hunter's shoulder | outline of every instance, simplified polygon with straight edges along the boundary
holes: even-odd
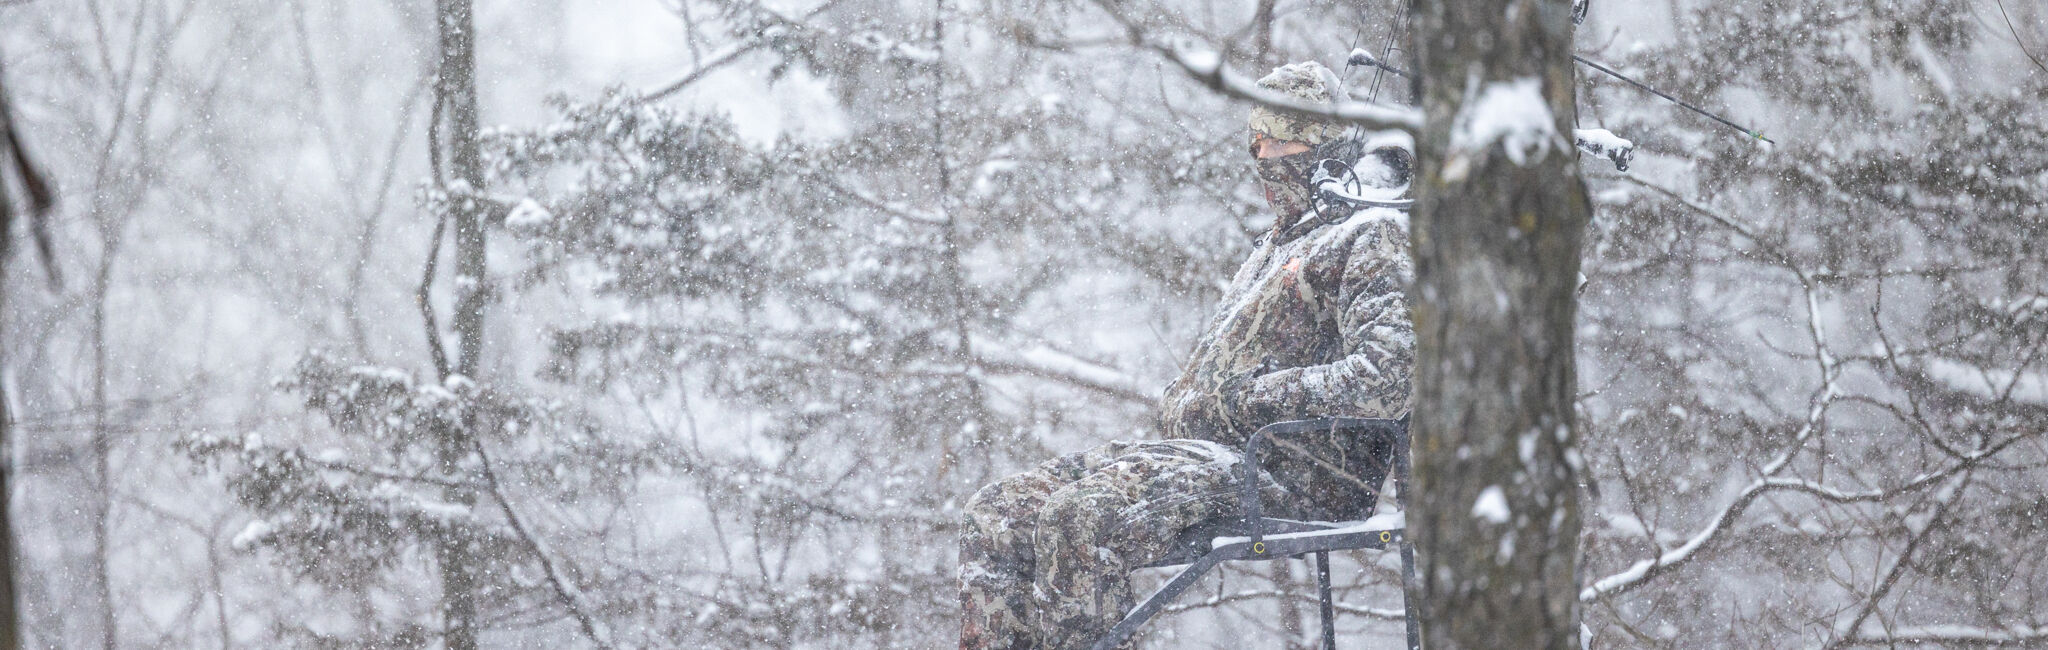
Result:
[[[1404,260],[1408,259],[1408,216],[1406,212],[1389,208],[1368,208],[1359,211],[1320,234],[1314,247],[1323,256],[1340,257],[1352,265],[1373,259],[1386,258]]]

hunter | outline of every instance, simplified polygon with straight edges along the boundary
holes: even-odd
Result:
[[[1207,518],[1235,514],[1241,447],[1252,432],[1271,422],[1318,417],[1400,418],[1410,411],[1414,336],[1404,292],[1413,275],[1404,213],[1384,208],[1340,209],[1312,203],[1311,171],[1321,160],[1359,161],[1361,178],[1407,178],[1406,158],[1379,151],[1367,156],[1355,130],[1323,120],[1257,107],[1250,115],[1250,150],[1275,220],[1235,276],[1181,376],[1166,389],[1160,408],[1158,440],[1119,441],[1057,458],[982,488],[968,501],[961,553],[962,650],[1066,650],[1089,647],[1135,605],[1129,571],[1162,556],[1182,530]],[[1351,435],[1325,434],[1289,440],[1293,453],[1262,458],[1263,489],[1278,516],[1334,521],[1363,519],[1359,487],[1317,467],[1355,467],[1362,446]],[[1309,103],[1330,104],[1343,95],[1338,77],[1319,63],[1285,65],[1258,81],[1259,86]],[[1396,167],[1368,174],[1367,163]]]

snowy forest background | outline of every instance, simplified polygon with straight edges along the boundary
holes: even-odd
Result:
[[[114,2],[0,1],[0,56],[19,134],[60,190],[48,267],[25,246],[9,259],[0,329],[26,647],[442,647],[448,608],[471,607],[481,647],[938,647],[956,634],[953,542],[961,503],[980,485],[1057,453],[1150,433],[1152,405],[1269,214],[1248,165],[1243,105],[1216,95],[1135,38],[1191,38],[1253,76],[1281,62],[1380,48],[1403,21],[1397,1],[980,2],[641,0],[478,2],[475,15],[478,179],[463,175],[437,91],[436,4],[430,0]],[[1592,648],[2048,645],[2048,66],[2048,7],[2029,1],[1953,0],[1595,3],[1578,51],[1758,128],[1781,144],[1771,150],[1604,77],[1581,75],[1580,126],[1606,128],[1638,144],[1631,170],[1584,161],[1597,209],[1586,244],[1580,325],[1581,434],[1588,463],[1584,610]],[[1308,647],[1306,572],[1279,564],[1227,570],[1178,604],[1150,647]],[[1338,562],[1343,632],[1370,648],[1399,644],[1397,565],[1365,550]],[[447,220],[467,210],[488,226],[486,273],[464,277]],[[451,315],[482,299],[482,355],[458,360]],[[1405,102],[1407,85],[1346,69],[1358,98]],[[445,565],[468,566],[454,595]]]

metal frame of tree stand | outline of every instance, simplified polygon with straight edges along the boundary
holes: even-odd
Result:
[[[1323,636],[1321,649],[1336,650],[1336,639],[1328,554],[1333,551],[1386,548],[1390,544],[1398,545],[1402,563],[1404,621],[1408,649],[1420,650],[1419,623],[1410,594],[1418,589],[1413,550],[1402,528],[1375,530],[1353,523],[1306,522],[1263,517],[1257,477],[1260,447],[1272,436],[1322,430],[1377,437],[1386,443],[1386,456],[1373,460],[1377,467],[1368,469],[1367,483],[1373,486],[1362,511],[1369,513],[1378,500],[1378,489],[1390,468],[1399,486],[1398,498],[1405,517],[1409,478],[1408,419],[1330,418],[1279,422],[1262,427],[1246,441],[1241,482],[1242,515],[1208,520],[1187,528],[1177,538],[1172,551],[1146,567],[1189,566],[1137,606],[1092,646],[1093,650],[1112,650],[1126,641],[1176,597],[1221,563],[1232,561],[1265,561],[1314,555]]]

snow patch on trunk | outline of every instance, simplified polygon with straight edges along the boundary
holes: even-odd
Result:
[[[1511,516],[1511,511],[1501,487],[1497,485],[1490,485],[1483,490],[1474,502],[1471,513],[1473,517],[1481,519],[1497,525],[1509,523]]]
[[[1450,138],[1447,174],[1469,167],[1468,159],[1485,153],[1497,141],[1510,161],[1519,167],[1542,161],[1554,147],[1560,149],[1570,146],[1557,131],[1555,118],[1542,94],[1542,80],[1535,77],[1523,77],[1511,81],[1491,82],[1479,86],[1476,77],[1468,81],[1467,101],[1456,116]]]

